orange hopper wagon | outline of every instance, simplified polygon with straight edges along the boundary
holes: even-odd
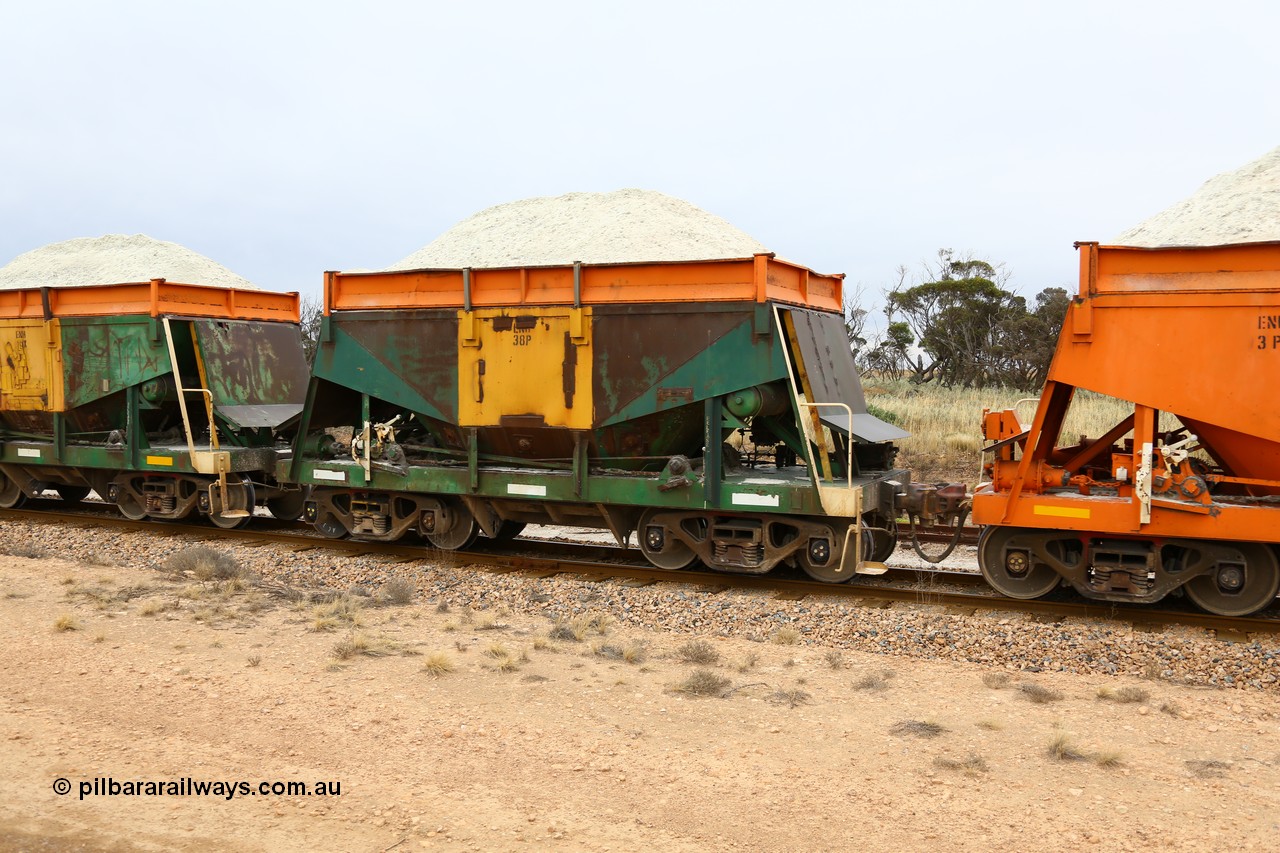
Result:
[[[1036,598],[1064,584],[1095,600],[1149,603],[1179,591],[1204,610],[1222,615],[1245,616],[1275,603],[1280,577],[1280,406],[1280,243],[1148,249],[1080,243],[1080,291],[1067,313],[1050,372],[1032,424],[1021,424],[1014,411],[984,412],[983,430],[994,458],[985,468],[990,480],[975,493],[972,516],[984,527],[979,554],[984,577],[1001,592],[1020,599]],[[1063,422],[1077,389],[1095,392],[1132,403],[1131,413],[1097,438],[1063,435]]]

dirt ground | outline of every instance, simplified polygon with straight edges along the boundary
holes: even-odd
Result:
[[[1009,674],[973,665],[907,660],[782,643],[624,631],[600,618],[557,627],[541,616],[498,610],[473,613],[420,601],[404,605],[294,602],[251,585],[166,577],[156,571],[0,556],[0,849],[9,850],[753,850],[1280,850],[1280,714],[1273,695],[1047,673]],[[229,782],[235,796],[145,792],[145,783]],[[258,794],[260,782],[339,783],[337,796]],[[143,795],[92,795],[94,779],[143,784]],[[724,695],[677,693],[681,684]]]

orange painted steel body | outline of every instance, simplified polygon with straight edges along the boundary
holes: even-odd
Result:
[[[580,265],[579,305],[679,302],[735,301],[774,302],[806,306],[828,311],[842,311],[842,275],[824,275],[762,253],[751,258],[703,261]],[[363,273],[326,272],[324,311],[466,307],[476,308],[527,305],[575,305],[574,265],[474,269],[433,269]]]
[[[1280,384],[1280,243],[1148,249],[1081,243],[1080,248],[1080,291],[1067,313],[1047,382],[1030,428],[1021,427],[1012,411],[986,413],[983,428],[997,459],[988,468],[995,482],[980,486],[973,501],[973,517],[978,524],[1132,535],[1280,543],[1280,504],[1256,500],[1280,495],[1280,410],[1275,397]],[[1058,447],[1062,421],[1075,389],[1085,389],[1134,403],[1133,414],[1100,440]],[[1157,418],[1161,411],[1174,414],[1222,466],[1222,473],[1208,474],[1162,452]],[[1144,460],[1151,466],[1154,489],[1144,509],[1140,486]],[[1214,497],[1200,489],[1206,481],[1219,485]],[[1132,427],[1131,446],[1115,444]]]
[[[50,317],[108,316],[131,314],[189,316],[223,319],[266,320],[297,323],[299,319],[299,294],[177,283],[155,278],[148,282],[65,287],[33,288],[0,290],[0,319],[41,319],[46,315],[46,300]]]

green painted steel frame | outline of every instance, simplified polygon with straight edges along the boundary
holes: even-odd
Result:
[[[703,482],[691,481],[688,486],[664,490],[659,489],[673,478],[666,472],[659,476],[621,473],[595,474],[579,470],[552,471],[480,464],[473,453],[465,462],[454,466],[410,465],[405,475],[374,468],[367,480],[362,466],[352,460],[281,459],[277,472],[278,478],[318,488],[412,494],[428,494],[573,504],[602,504],[643,508],[654,507],[746,513],[824,515],[818,495],[805,471],[802,479],[763,468],[710,476],[704,469]],[[881,489],[885,479],[904,481],[910,474],[904,470],[893,470],[871,478],[853,478],[854,485],[863,491],[862,505],[871,509],[881,505]]]

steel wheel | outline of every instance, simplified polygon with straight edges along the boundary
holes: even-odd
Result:
[[[121,487],[116,502],[117,509],[128,519],[133,520],[140,520],[147,517],[147,513],[143,505],[132,494]]]
[[[1011,598],[1027,600],[1042,597],[1058,587],[1062,579],[1059,574],[1046,564],[1036,562],[1029,545],[1019,546],[1017,540],[1020,535],[1036,532],[1012,528],[988,526],[984,528],[978,543],[978,552],[981,571],[985,580],[1000,593]]]
[[[855,573],[853,566],[847,566],[842,570],[843,533],[838,534],[833,530],[829,537],[811,537],[796,554],[799,565],[808,576],[817,581],[830,584],[844,583],[852,579]],[[862,539],[864,559],[868,559],[874,545],[872,538],[866,536]]]
[[[214,514],[210,513],[207,517],[210,522],[221,529],[237,529],[245,527],[252,519],[252,514],[241,516],[227,516],[220,514]]]
[[[689,546],[672,534],[668,526],[663,522],[655,520],[661,510],[648,509],[643,513],[637,528],[640,552],[654,566],[662,569],[675,571],[687,569],[697,561],[697,555]]]
[[[346,537],[348,532],[345,526],[332,513],[323,513],[313,524],[314,529],[326,538],[339,539]]]
[[[298,489],[286,491],[277,496],[266,499],[265,504],[267,508],[276,519],[287,521],[295,521],[302,516],[308,495],[306,489]]]
[[[888,533],[863,531],[864,542],[868,537],[871,542],[867,555],[865,559],[876,562],[884,562],[892,556],[897,546],[897,535],[898,527],[896,519],[886,517],[881,513],[875,512],[863,516],[863,524],[869,526],[880,528],[889,531]]]
[[[94,471],[87,474],[93,486],[93,490],[103,502],[110,503],[108,495],[111,484],[117,474],[113,472]]]
[[[26,501],[27,497],[18,484],[1,471],[0,473],[0,508],[8,509],[21,507]]]
[[[495,536],[492,537],[493,541],[502,542],[506,542],[512,540],[520,534],[526,526],[526,522],[519,522],[503,520],[500,524]]]
[[[86,486],[60,484],[53,487],[63,502],[70,503],[78,503],[84,500],[90,491],[90,488]]]
[[[246,515],[232,515],[220,513],[209,513],[207,517],[215,526],[224,529],[236,529],[244,527],[251,521],[256,504],[254,489],[251,481],[245,475],[240,475],[240,482],[235,482],[228,478],[226,491],[230,492],[233,488],[242,490],[241,501],[242,505],[241,509],[247,513]],[[227,500],[225,494],[223,499]]]
[[[480,533],[480,528],[473,514],[460,503],[450,502],[446,508],[447,517],[453,522],[445,530],[423,535],[431,545],[442,550],[453,551],[467,548],[474,544]]]
[[[1270,546],[1258,543],[1231,543],[1240,552],[1241,564],[1221,563],[1187,582],[1183,588],[1192,602],[1207,612],[1228,617],[1246,616],[1265,608],[1274,602],[1280,587],[1280,567],[1275,553]]]

